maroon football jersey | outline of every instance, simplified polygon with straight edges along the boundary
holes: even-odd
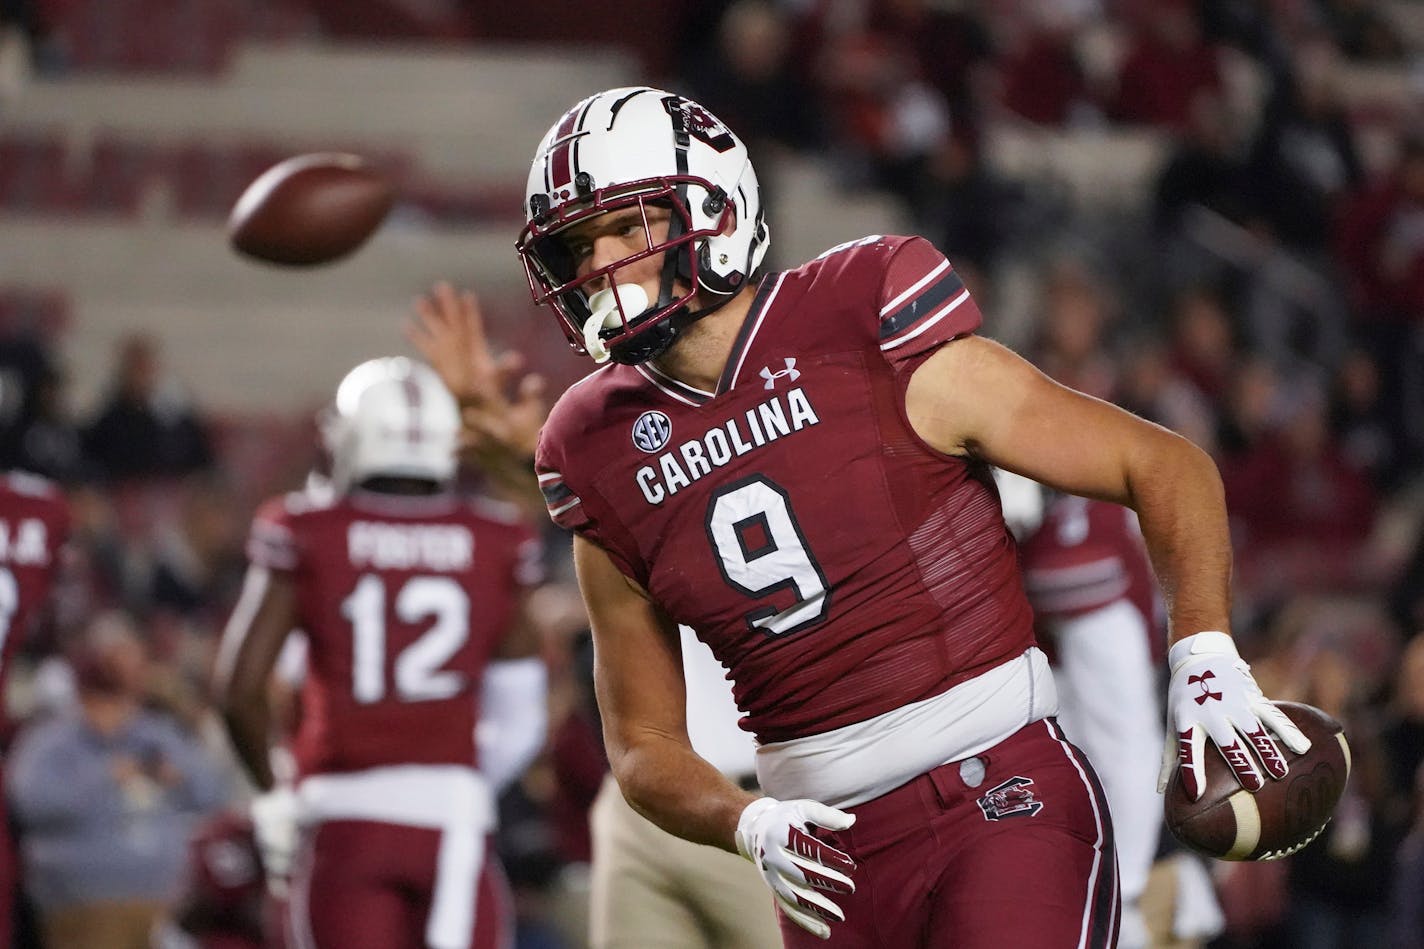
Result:
[[[62,548],[70,529],[70,513],[65,497],[56,485],[38,476],[16,472],[0,476],[0,684],[4,681],[9,659],[29,631],[46,602],[60,563]]]
[[[299,624],[309,638],[308,668],[302,691],[302,717],[293,749],[302,775],[401,764],[477,764],[474,740],[480,681],[485,667],[514,620],[523,590],[540,580],[540,544],[531,530],[496,505],[453,498],[392,496],[357,491],[324,505],[298,493],[267,502],[255,519],[247,551],[252,563],[290,574],[297,590]]]
[[[1049,502],[1042,525],[1021,545],[1027,592],[1039,620],[1074,617],[1103,607],[1124,598],[1140,611],[1151,634],[1150,646],[1155,661],[1164,661],[1166,648],[1165,623],[1148,555],[1134,513],[1120,505],[1063,494]]]
[[[542,434],[537,465],[551,516],[599,545],[677,621],[691,626],[729,669],[744,725],[766,743],[819,733],[928,698],[1021,653],[1033,643],[1030,613],[996,492],[983,467],[933,451],[916,436],[904,417],[904,391],[913,369],[945,341],[976,330],[982,318],[959,277],[930,243],[918,238],[872,237],[833,249],[803,267],[764,278],[715,392],[698,391],[661,374],[652,365],[605,367],[569,389],[556,405]]]

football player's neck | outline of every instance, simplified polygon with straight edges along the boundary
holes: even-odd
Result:
[[[738,334],[755,298],[754,285],[750,283],[714,312],[690,324],[669,349],[652,361],[660,371],[694,388],[710,392],[715,390]]]
[[[446,489],[438,482],[426,479],[406,477],[377,475],[363,480],[358,489],[381,494],[387,494],[413,496],[429,496],[441,493]]]

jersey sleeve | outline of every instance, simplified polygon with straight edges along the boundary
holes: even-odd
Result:
[[[300,560],[293,520],[293,513],[285,498],[275,498],[264,503],[258,510],[254,518],[246,546],[246,553],[251,564],[276,571],[289,572],[296,570]]]
[[[926,239],[911,236],[898,245],[884,268],[877,301],[879,345],[890,365],[897,366],[930,352],[951,339],[974,332],[982,323],[982,315],[961,278],[942,254]]]
[[[633,549],[630,540],[626,548],[619,540],[621,531],[610,515],[596,516],[593,510],[597,505],[597,499],[593,497],[586,499],[564,478],[562,457],[558,447],[548,436],[549,425],[541,435],[536,456],[536,470],[539,484],[550,518],[560,527],[586,538],[606,552],[621,572],[641,584],[647,584],[646,573],[635,566],[640,561],[624,551]]]
[[[559,527],[577,534],[594,530],[593,520],[583,505],[583,500],[565,480],[560,452],[541,435],[536,456],[536,472],[539,486],[550,518]]]

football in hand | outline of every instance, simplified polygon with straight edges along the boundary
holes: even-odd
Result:
[[[388,214],[395,194],[386,178],[359,156],[341,153],[313,153],[294,157],[274,165],[251,183],[236,202],[228,219],[228,234],[233,248],[248,256],[277,264],[309,266],[334,262],[355,250],[374,233]]]
[[[1314,840],[1326,826],[1345,788],[1351,765],[1350,751],[1340,723],[1316,707],[1292,702],[1275,702],[1313,743],[1304,755],[1296,755],[1278,741],[1290,771],[1281,781],[1266,776],[1265,786],[1254,794],[1242,788],[1223,758],[1208,740],[1205,766],[1206,788],[1201,798],[1191,803],[1181,780],[1180,769],[1174,770],[1166,791],[1164,806],[1167,825],[1177,840],[1202,855],[1225,860],[1271,860],[1292,854]]]

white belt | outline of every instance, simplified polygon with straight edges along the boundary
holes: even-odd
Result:
[[[441,830],[434,890],[425,941],[433,949],[468,949],[473,930],[479,873],[484,861],[485,837],[495,827],[495,813],[491,791],[477,770],[460,766],[409,766],[367,769],[359,772],[311,775],[300,782],[297,789],[300,820],[304,825],[337,820],[362,820]]]
[[[877,797],[942,764],[975,756],[1007,738],[1027,724],[1057,714],[1057,695],[1047,657],[1036,647],[936,696],[891,710],[873,718],[814,735],[760,746],[757,751],[757,773],[763,790],[780,799],[810,798],[838,808],[851,807]]]

